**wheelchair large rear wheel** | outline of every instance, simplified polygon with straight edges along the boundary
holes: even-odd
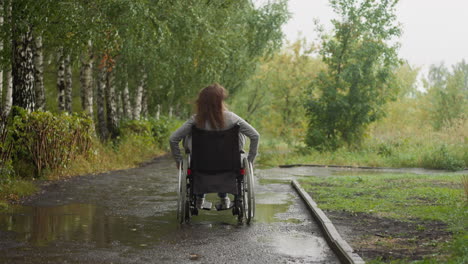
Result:
[[[180,166],[178,172],[178,180],[177,197],[178,195],[177,204],[177,218],[181,224],[184,220],[184,216],[185,216],[184,210],[186,199],[185,200],[186,194],[186,177],[184,172],[182,166]]]
[[[190,213],[190,202],[188,198],[187,200],[188,195],[187,184],[187,178],[186,171],[185,167],[181,167],[179,170],[179,180],[178,191],[177,212],[177,218],[181,224],[190,221],[191,214]]]
[[[251,222],[254,217],[255,213],[255,198],[254,183],[253,168],[251,163],[247,161],[246,164],[245,169],[243,195],[243,211],[246,222],[248,224]]]

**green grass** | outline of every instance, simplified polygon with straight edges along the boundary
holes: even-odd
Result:
[[[402,145],[390,143],[369,142],[360,148],[355,149],[344,147],[332,152],[321,152],[310,149],[306,149],[303,147],[293,148],[282,145],[276,146],[269,144],[261,145],[260,154],[257,161],[261,167],[268,167],[291,164],[308,164],[331,165],[364,166],[379,167],[413,167],[433,169],[443,169],[455,171],[463,169],[468,166],[468,156],[466,150],[468,147],[468,143],[458,144],[432,143],[427,143],[423,144],[418,142],[408,143]]]
[[[9,208],[10,202],[17,201],[23,197],[34,194],[38,190],[36,186],[32,181],[18,180],[13,180],[8,182],[0,184],[0,212]]]
[[[454,234],[449,251],[454,258],[446,263],[463,263],[457,261],[468,258],[467,240],[468,220],[468,202],[464,191],[463,180],[466,176],[453,174],[422,175],[410,174],[367,174],[359,174],[325,177],[307,177],[300,180],[305,189],[310,193],[320,208],[327,210],[343,210],[353,212],[360,212],[407,221],[432,220],[439,221],[447,224],[450,231]],[[408,263],[403,261],[396,260],[390,263]],[[416,263],[437,263],[431,260]],[[381,263],[377,260],[370,263]]]

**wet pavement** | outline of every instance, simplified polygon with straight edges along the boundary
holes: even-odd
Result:
[[[45,187],[45,191],[31,198],[22,205],[14,207],[10,212],[0,214],[0,263],[340,263],[326,243],[303,203],[289,184],[289,180],[298,176],[310,175],[310,168],[256,170],[257,183],[256,188],[257,207],[255,219],[251,225],[240,225],[230,211],[201,211],[199,216],[193,216],[191,224],[179,225],[176,220],[176,198],[177,175],[173,162],[166,156],[139,168],[118,171],[102,174],[76,177],[66,181],[51,183]],[[331,174],[329,169],[313,168],[315,174]],[[215,202],[217,196],[211,195],[208,200]]]

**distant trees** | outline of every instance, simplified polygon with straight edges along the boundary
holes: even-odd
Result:
[[[103,139],[116,135],[115,128],[117,121],[126,118],[144,118],[149,115],[156,116],[163,112],[186,116],[191,110],[190,101],[200,88],[212,82],[221,82],[234,94],[254,72],[259,59],[277,48],[281,43],[281,26],[287,19],[286,2],[282,0],[274,1],[256,9],[250,0],[230,1],[192,1],[178,0],[172,1],[80,0],[66,1],[44,0],[37,1],[23,0],[0,0],[0,34],[3,42],[0,46],[0,90],[5,98],[4,109],[8,112],[8,100],[13,99],[13,104],[26,108],[30,111],[46,109],[52,111],[83,111],[99,120],[97,130]],[[8,92],[10,78],[13,93]],[[79,97],[82,103],[73,103]]]
[[[323,34],[320,54],[327,67],[318,73],[318,75],[312,82],[306,104],[309,127],[306,139],[307,145],[320,150],[329,149],[335,149],[344,144],[359,144],[368,125],[382,116],[381,108],[396,92],[396,86],[394,82],[394,72],[400,63],[397,57],[397,44],[391,44],[400,34],[400,30],[396,22],[395,9],[396,0],[359,1],[349,0],[331,0],[330,3],[335,12],[340,16],[340,20],[333,20],[334,30],[331,35]]]
[[[303,40],[299,40],[285,47],[285,48],[270,58],[265,58],[253,77],[234,99],[233,106],[236,112],[240,114],[246,119],[252,122],[264,132],[276,138],[280,138],[289,143],[296,143],[303,138],[306,126],[305,109],[303,106],[303,95],[311,80],[319,70],[323,69],[325,65],[319,58],[314,57],[312,53],[316,51],[311,44]]]
[[[438,65],[433,65],[430,67],[428,77],[426,81],[427,95],[429,106],[428,110],[430,114],[430,119],[433,126],[436,130],[438,130],[444,127],[450,127],[456,125],[457,121],[468,119],[468,65],[463,59],[462,61],[454,65],[451,71],[442,64]]]

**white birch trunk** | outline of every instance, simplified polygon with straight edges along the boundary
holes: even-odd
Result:
[[[58,65],[57,78],[58,101],[58,110],[61,112],[65,110],[65,85],[66,87],[65,80],[65,65],[64,52],[61,48],[61,50],[59,53]]]
[[[106,87],[106,98],[107,106],[106,104],[107,116],[107,124],[109,135],[111,138],[115,138],[117,135],[117,128],[118,124],[117,115],[117,108],[115,88],[115,64],[111,72],[107,72]]]
[[[33,40],[31,27],[27,26],[24,32],[21,32],[19,28],[14,28],[13,49],[13,62],[12,66],[13,84],[13,104],[24,108],[29,111],[34,111],[35,109],[34,73],[33,52]],[[15,25],[15,21],[13,21],[13,25]]]
[[[3,114],[8,115],[11,109],[13,101],[12,97],[13,95],[13,77],[11,68],[7,70],[6,75],[6,86],[5,97],[3,103]],[[8,2],[6,7],[7,11],[6,18],[7,23],[12,24],[12,19],[11,15],[12,11],[12,3]],[[11,27],[8,33],[7,31],[7,36],[5,39],[6,43],[12,44],[12,32]],[[10,48],[14,48],[11,45]],[[9,64],[12,65],[12,62]]]
[[[156,120],[159,120],[160,119],[161,105],[159,104],[157,105]]]
[[[129,93],[128,82],[126,82],[125,85],[123,93],[123,101],[124,115],[125,119],[131,119],[132,117],[132,112],[130,98]]]
[[[35,47],[34,48],[34,69],[35,67],[34,74],[35,84],[36,106],[36,110],[41,110],[41,111],[45,110],[45,95],[43,69],[43,53],[42,36],[37,36],[34,40]]]
[[[171,105],[169,108],[169,118],[172,118],[173,114],[173,108]]]
[[[106,79],[107,71],[105,67],[99,71],[99,77],[97,85],[97,102],[96,100],[97,105],[98,131],[99,137],[100,135],[101,140],[105,140],[106,139],[108,134],[105,115],[105,99]]]
[[[143,86],[142,106],[141,115],[144,119],[146,119],[148,115],[148,106],[147,99],[148,95],[147,86],[145,83],[145,86]]]
[[[124,120],[124,109],[122,97],[122,91],[118,91],[116,94],[117,102],[117,123],[119,123],[123,118]]]
[[[136,93],[135,98],[134,108],[133,119],[137,120],[141,119],[140,118],[142,107],[143,88],[145,85],[146,80],[147,76],[146,73],[143,73],[142,79],[141,77]]]
[[[72,68],[70,54],[66,54],[68,55],[65,58],[65,106],[65,110],[70,113],[72,112]]]
[[[4,67],[0,64],[0,109],[2,109],[2,102],[3,96],[2,98],[3,92],[3,71]],[[4,20],[4,5],[5,0],[0,0],[0,28],[3,28]],[[3,54],[4,45],[4,41],[8,41],[3,39],[1,40],[0,41],[0,54]],[[0,60],[4,61],[3,60],[3,56],[4,55],[0,56]]]
[[[12,107],[13,99],[12,101],[13,87],[13,81],[12,72],[10,69],[6,74],[6,87],[4,105],[3,112],[6,116],[7,115],[9,114]]]
[[[94,57],[92,53],[92,43],[89,39],[88,44],[88,49],[86,53],[82,56],[81,65],[80,77],[81,87],[81,96],[82,108],[85,113],[92,117],[93,115],[93,88],[92,81],[93,77],[92,75],[93,69]]]

